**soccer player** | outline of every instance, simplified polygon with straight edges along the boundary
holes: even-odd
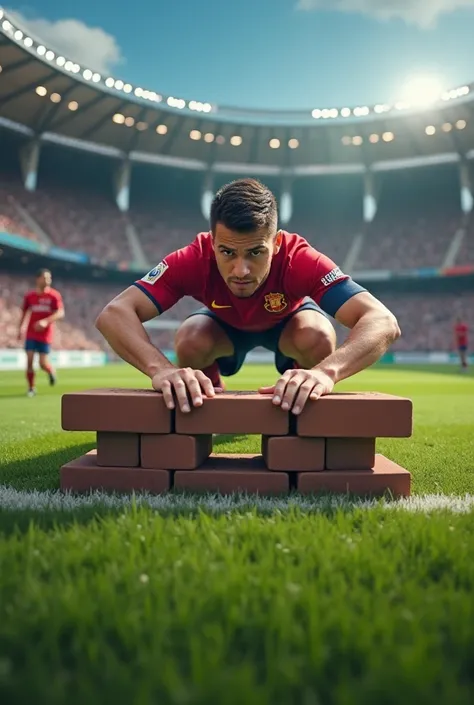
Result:
[[[468,326],[463,320],[461,316],[457,316],[454,330],[456,345],[460,359],[461,369],[462,372],[467,371],[468,365],[467,359],[468,339]]]
[[[169,409],[175,407],[174,396],[182,412],[203,404],[203,391],[207,398],[222,390],[221,376],[231,376],[239,371],[249,350],[262,346],[275,353],[275,365],[280,375],[275,385],[258,389],[261,394],[271,394],[273,403],[299,414],[308,400],[332,392],[335,384],[375,363],[401,334],[396,318],[385,306],[343,272],[331,259],[318,251],[299,235],[277,229],[277,202],[272,191],[255,179],[241,179],[224,186],[216,195],[211,206],[210,231],[199,233],[190,244],[167,255],[156,267],[117,296],[99,314],[95,325],[119,356],[149,377],[153,388],[162,392]],[[176,335],[175,348],[178,364],[174,365],[152,344],[142,324],[169,309],[183,296],[191,296],[204,305],[183,322]],[[328,315],[352,330],[344,343],[336,351],[336,334]]]
[[[27,357],[27,366],[26,375],[28,383],[27,395],[31,397],[36,394],[35,383],[35,372],[33,366],[35,354],[38,353],[40,368],[45,371],[49,378],[50,385],[54,385],[56,381],[56,374],[49,361],[49,355],[53,334],[54,322],[64,317],[64,308],[61,294],[51,286],[52,282],[52,276],[50,270],[42,269],[37,273],[35,289],[26,293],[24,297],[18,339],[22,341],[22,326],[29,313],[29,318],[26,335],[25,346]]]

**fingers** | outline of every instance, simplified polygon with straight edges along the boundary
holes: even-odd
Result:
[[[259,391],[260,394],[273,394],[275,391],[275,385],[273,385],[269,387],[260,387],[258,391]]]
[[[215,397],[215,390],[212,382],[200,369],[195,372],[196,382],[201,386],[207,397]],[[221,388],[217,388],[221,391]]]
[[[281,405],[283,410],[287,410],[290,408],[289,403],[289,397],[287,396],[287,389],[290,382],[299,374],[295,369],[284,373],[275,386],[274,389],[273,403],[277,405]],[[296,391],[298,384],[297,380],[296,382],[292,382],[292,387],[294,391]]]
[[[170,409],[174,409],[175,407],[172,389],[171,384],[168,380],[164,380],[161,384],[158,390],[162,392],[163,396],[166,406]]]
[[[216,392],[222,392],[222,389],[215,390],[211,381],[202,371],[189,368],[173,370],[166,373],[166,376],[159,376],[154,386],[157,391],[161,391],[168,409],[175,409],[175,396],[178,408],[185,413],[190,412],[192,406],[201,406],[203,403],[203,390],[207,397],[214,397]]]
[[[296,397],[293,409],[292,410],[294,414],[299,414],[302,410],[310,395],[315,386],[315,379],[308,379],[299,387],[299,391]]]

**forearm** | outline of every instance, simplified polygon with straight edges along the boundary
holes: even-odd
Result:
[[[18,328],[19,334],[21,334],[23,325],[27,316],[27,312],[22,312],[22,313]]]
[[[379,360],[398,337],[400,332],[397,322],[393,317],[382,314],[377,315],[371,314],[365,314],[355,325],[342,346],[316,366],[330,376],[336,383],[354,375],[370,366]]]
[[[136,313],[131,309],[110,305],[101,313],[96,321],[96,327],[116,353],[126,362],[130,364],[147,376],[151,378],[161,369],[173,366],[163,353],[152,344],[144,327]]]
[[[54,322],[63,318],[64,318],[64,310],[60,309],[44,319],[43,319],[45,323],[50,324]]]

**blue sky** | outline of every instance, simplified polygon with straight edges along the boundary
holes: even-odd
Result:
[[[413,74],[438,74],[447,89],[474,80],[474,0],[240,0],[233,2],[222,0],[140,0],[118,3],[111,0],[82,0],[70,5],[62,0],[30,0],[26,3],[11,1],[5,5],[20,14],[48,45],[68,53],[74,59],[137,85],[169,95],[228,105],[264,108],[299,108],[326,107],[395,101],[399,97],[403,84]]]

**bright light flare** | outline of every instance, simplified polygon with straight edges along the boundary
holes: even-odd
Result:
[[[443,86],[441,81],[438,77],[432,76],[415,76],[407,82],[402,90],[401,100],[417,107],[425,107],[434,103],[440,99],[443,92]]]

